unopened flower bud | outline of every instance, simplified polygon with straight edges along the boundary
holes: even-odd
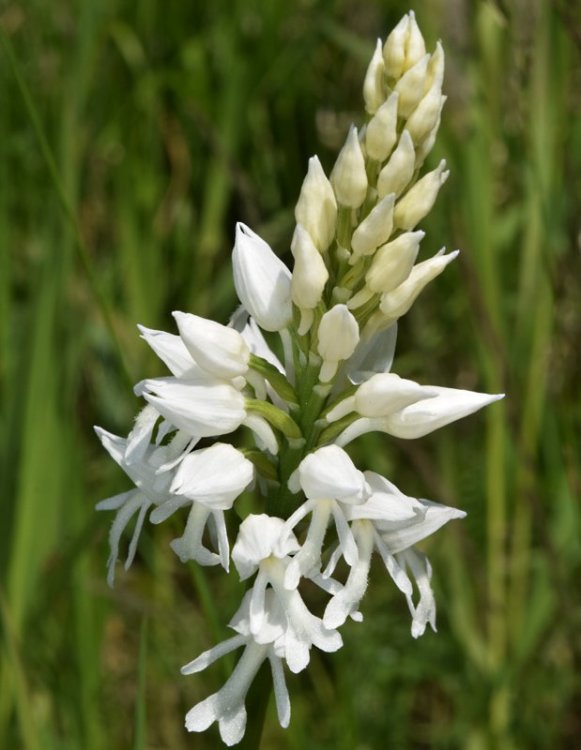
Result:
[[[428,91],[406,122],[406,127],[416,145],[420,144],[432,131],[439,121],[441,112],[445,99],[441,93],[441,89],[439,85],[433,85]]]
[[[380,305],[380,309],[384,316],[392,320],[396,319],[407,313],[416,299],[427,284],[441,273],[448,264],[458,256],[458,250],[443,256],[443,250],[435,256],[415,266],[406,280],[395,289],[383,295]]]
[[[368,185],[364,159],[358,137],[357,128],[351,127],[347,138],[333,168],[330,178],[338,203],[344,206],[355,209],[360,207],[365,199]]]
[[[344,304],[340,304],[333,307],[324,314],[319,325],[318,334],[318,352],[323,360],[320,376],[321,382],[327,382],[334,376],[339,362],[348,358],[353,354],[359,340],[359,329],[356,319]]]
[[[295,216],[297,223],[302,225],[310,235],[315,245],[320,252],[325,252],[331,243],[335,233],[337,213],[337,206],[334,192],[317,156],[309,158],[308,171],[302,185],[298,201],[295,210]]]
[[[241,222],[236,225],[236,238],[233,253],[233,271],[235,287],[239,298],[246,309],[255,319],[261,328],[268,331],[279,331],[287,326],[292,317],[291,300],[291,275],[289,270],[275,254],[267,243]]]
[[[440,188],[449,176],[449,171],[445,171],[446,163],[443,159],[436,169],[428,173],[414,185],[398,203],[395,208],[394,221],[395,226],[404,230],[411,230],[427,215],[433,206]]]
[[[375,50],[367,70],[364,81],[363,90],[366,111],[373,115],[385,100],[384,87],[384,64],[382,52],[382,43],[378,38]]]
[[[441,111],[446,100],[448,98],[444,95],[441,100],[441,108],[435,123],[432,129],[416,149],[416,170],[420,169],[429,153],[430,153],[435,143],[440,124],[441,116]]]
[[[439,40],[438,41],[434,52],[431,56],[428,65],[426,80],[426,88],[436,86],[441,88],[444,76],[445,60],[444,50]]]
[[[387,38],[383,48],[383,55],[386,75],[391,78],[396,79],[400,78],[404,71],[406,52],[406,47],[409,30],[410,17],[406,14],[391,32]]]
[[[388,98],[379,108],[368,124],[365,133],[365,145],[368,156],[373,159],[380,162],[385,161],[391,152],[397,140],[397,105],[399,96],[396,92],[392,92]]]
[[[291,293],[293,302],[301,310],[302,318],[299,330],[299,335],[304,335],[309,329],[313,318],[312,311],[320,302],[329,274],[322,257],[315,246],[309,234],[301,225],[297,224],[291,244],[291,250],[295,260],[291,283]]]
[[[397,83],[395,89],[399,94],[398,109],[399,115],[404,118],[407,118],[415,108],[424,95],[428,63],[430,58],[430,55],[424,55],[416,64],[407,71]]]
[[[181,339],[196,363],[213,375],[219,378],[229,379],[243,375],[247,372],[250,353],[249,347],[239,332],[234,329],[195,315],[176,311],[173,315],[177,323]]]
[[[383,198],[372,210],[364,220],[354,231],[351,242],[353,253],[350,260],[351,264],[361,256],[371,254],[382,244],[388,240],[393,228],[393,216],[395,200],[395,195],[391,193]]]
[[[426,233],[422,231],[403,233],[394,240],[379,248],[366,275],[366,286],[374,293],[385,293],[394,289],[407,279],[411,271],[419,250],[419,244]]]
[[[383,168],[378,176],[377,185],[378,196],[382,197],[390,193],[398,195],[405,189],[411,180],[415,169],[415,157],[414,144],[409,132],[406,128],[402,133],[397,147],[393,152],[388,162]]]
[[[426,55],[426,49],[424,40],[415,18],[415,12],[409,11],[409,19],[404,70],[408,70]]]

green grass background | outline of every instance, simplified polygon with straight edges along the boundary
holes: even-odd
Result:
[[[328,169],[352,119],[362,121],[360,85],[376,36],[384,37],[409,7],[396,0],[234,0],[217,2],[140,0],[19,0],[0,3],[0,390],[0,748],[30,750],[181,749],[218,747],[217,731],[189,737],[182,728],[184,711],[222,684],[230,664],[216,665],[200,676],[180,677],[179,667],[222,637],[241,594],[236,578],[181,565],[168,547],[172,528],[145,529],[135,565],[110,591],[105,584],[109,516],[92,510],[98,500],[128,488],[130,483],[101,449],[91,429],[94,423],[125,435],[139,406],[129,385],[163,370],[136,333],[136,322],[172,331],[171,309],[183,309],[225,321],[235,304],[230,262],[234,222],[243,219],[286,256],[293,224],[293,209],[309,156],[317,152]],[[452,174],[427,222],[423,253],[460,246],[461,256],[424,294],[402,322],[395,371],[423,382],[508,393],[504,403],[413,443],[375,436],[354,446],[360,464],[387,473],[404,491],[467,509],[467,521],[451,524],[425,544],[435,570],[439,632],[413,642],[405,602],[377,564],[363,607],[365,622],[344,627],[345,648],[333,656],[316,654],[307,673],[289,677],[293,715],[290,730],[279,729],[270,705],[263,748],[362,750],[381,748],[573,748],[581,745],[581,589],[579,399],[580,354],[581,15],[574,2],[418,1],[414,8],[430,50],[441,37],[447,54],[446,104],[440,138],[429,164],[446,157]]]

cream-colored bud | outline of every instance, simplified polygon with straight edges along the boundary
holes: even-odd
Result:
[[[408,119],[406,123],[406,128],[409,132],[415,144],[418,145],[429,135],[439,121],[443,105],[446,98],[441,93],[441,89],[439,85],[434,84],[428,91]]]
[[[409,277],[419,250],[419,245],[425,234],[423,231],[403,233],[394,240],[379,248],[366,275],[366,285],[373,293],[387,293],[399,286]]]
[[[301,225],[297,224],[291,244],[291,250],[295,260],[291,282],[291,296],[294,303],[302,312],[315,309],[322,298],[323,291],[329,274],[322,257],[312,240],[309,234]],[[299,330],[301,335],[307,332],[312,321],[312,315],[304,314]]]
[[[420,169],[435,143],[440,124],[441,116],[441,109],[434,126],[431,131],[417,148],[416,151],[416,170]],[[443,95],[441,103],[443,107],[447,97]]]
[[[379,108],[368,124],[365,131],[365,145],[368,156],[373,159],[380,162],[385,161],[391,152],[397,140],[397,106],[399,95],[395,91],[388,98]]]
[[[384,316],[391,320],[395,320],[408,312],[413,303],[427,284],[441,273],[448,264],[458,256],[459,251],[457,250],[447,255],[443,254],[443,249],[437,255],[415,266],[406,280],[395,289],[383,295],[380,304],[380,309]]]
[[[353,353],[359,341],[359,329],[356,319],[344,304],[334,306],[324,314],[319,325],[318,334],[318,352],[323,360],[323,366],[319,377],[322,382],[328,382],[335,374],[339,362],[349,358]]]
[[[395,194],[389,194],[384,197],[372,210],[361,224],[354,231],[351,242],[353,253],[350,260],[351,264],[360,256],[372,254],[379,246],[388,240],[393,228],[393,216],[395,200]]]
[[[330,182],[326,176],[317,155],[309,159],[308,171],[302,185],[298,201],[295,210],[295,216],[297,223],[302,225],[310,235],[315,245],[320,252],[325,252],[331,243],[335,234],[337,214],[337,206],[334,192]]]
[[[384,81],[384,64],[382,50],[382,42],[378,38],[376,47],[365,76],[363,88],[363,94],[366,111],[373,115],[385,100]]]
[[[445,57],[443,48],[441,42],[437,41],[435,52],[431,56],[428,66],[426,80],[426,88],[437,86],[441,87],[443,83],[445,63]]]
[[[403,129],[397,148],[393,152],[388,162],[383,168],[378,176],[377,185],[378,196],[382,197],[390,193],[395,193],[397,197],[407,186],[411,180],[415,169],[415,158],[414,143],[407,129]]]
[[[386,75],[391,78],[398,79],[404,71],[406,55],[406,46],[408,37],[410,18],[406,13],[387,38],[383,48],[383,53]]]
[[[355,209],[360,207],[366,198],[368,183],[364,159],[358,137],[357,127],[352,126],[350,130],[345,143],[338,157],[331,173],[330,180],[334,190],[338,203],[346,207]]]
[[[426,49],[424,40],[415,18],[415,13],[410,10],[409,15],[408,33],[406,42],[405,55],[404,71],[409,69],[415,65],[426,53]]]
[[[430,58],[430,55],[425,55],[413,66],[407,70],[395,86],[395,91],[399,92],[398,111],[400,117],[407,118],[415,108],[424,95],[428,63]]]
[[[407,231],[413,229],[429,212],[433,206],[440,188],[449,176],[449,171],[445,170],[446,163],[443,159],[436,169],[428,173],[411,188],[396,205],[394,216],[394,223],[396,227]]]

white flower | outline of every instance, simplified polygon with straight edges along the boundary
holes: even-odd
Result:
[[[218,378],[229,379],[245,375],[248,369],[250,350],[244,339],[238,331],[231,327],[224,326],[214,321],[191,314],[175,311],[173,315],[177,323],[181,338],[193,359],[213,376]]]
[[[229,624],[238,634],[202,654],[181,669],[183,675],[201,672],[219,658],[242,646],[245,650],[231,675],[221,689],[196,705],[187,713],[185,724],[188,731],[204,732],[214,721],[218,721],[221,739],[228,747],[237,744],[244,735],[247,719],[245,700],[248,689],[265,659],[270,660],[278,719],[281,726],[286,729],[290,720],[290,702],[284,676],[280,650],[276,642],[283,636],[285,627],[285,616],[272,591],[268,591],[265,598],[265,609],[267,613],[262,631],[256,634],[250,632],[250,593],[246,594],[240,608]]]
[[[373,472],[365,472],[365,477],[372,492],[366,502],[346,509],[346,514],[351,522],[358,550],[357,562],[352,566],[346,584],[329,600],[323,620],[327,627],[338,627],[350,616],[360,620],[357,608],[366,588],[372,553],[374,548],[378,550],[391,577],[406,597],[412,617],[412,636],[416,638],[423,634],[428,623],[435,629],[435,602],[430,584],[431,568],[426,557],[411,546],[431,534],[452,519],[465,517],[465,513],[455,508],[405,496],[391,483],[380,475]],[[418,604],[413,603],[413,584],[406,572],[406,567],[410,569],[417,585],[420,596]],[[324,575],[329,577],[341,554],[341,550],[337,548]]]
[[[408,379],[403,379],[394,373],[377,373],[360,385],[355,394],[342,400],[338,405],[327,414],[327,421],[333,422],[354,411],[365,417],[386,417],[417,401],[435,396],[437,392]]]
[[[216,382],[205,384],[167,377],[144,380],[138,387],[138,392],[162,414],[169,422],[192,436],[205,437],[223,435],[234,431],[240,426],[246,417],[244,397],[236,388],[225,382]]]
[[[305,517],[311,512],[312,516],[305,542],[288,567],[285,577],[285,586],[291,590],[298,585],[301,575],[317,573],[321,565],[321,551],[327,528],[332,517],[336,527],[342,554],[351,566],[357,561],[357,549],[347,522],[345,514],[347,506],[363,503],[367,496],[368,490],[364,475],[355,466],[345,451],[335,445],[322,447],[306,456],[299,466],[297,475],[291,478],[289,485],[292,490],[301,488],[308,499],[286,521],[285,528],[291,530]]]
[[[268,617],[266,602],[267,586],[271,586],[287,620],[284,634],[279,645],[291,671],[298,672],[305,668],[309,662],[311,645],[315,645],[323,651],[334,652],[342,646],[341,636],[334,630],[326,628],[320,619],[309,611],[296,588],[292,590],[285,588],[285,574],[291,560],[288,555],[299,548],[296,538],[290,531],[283,520],[262,514],[248,516],[240,526],[238,538],[232,550],[232,557],[242,581],[257,571],[250,598],[249,613],[250,633],[257,634],[261,632]]]
[[[171,546],[183,563],[193,559],[203,566],[221,564],[227,572],[229,565],[229,546],[224,516],[224,512],[232,507],[234,501],[248,486],[253,481],[254,471],[252,463],[230,444],[216,443],[211,446],[191,453],[183,459],[173,479],[170,489],[174,496],[155,509],[150,516],[151,523],[160,523],[171,515],[176,509],[191,504],[191,508],[184,533],[181,537],[172,541]],[[211,520],[213,524],[219,555],[209,551],[203,544],[202,538],[206,524]]]
[[[233,265],[234,282],[238,296],[245,308],[256,320],[260,327],[267,331],[280,331],[288,325],[291,319],[291,275],[289,270],[274,253],[268,244],[241,222],[236,227],[236,236],[232,259]]]
[[[165,465],[174,463],[182,459],[195,442],[182,433],[177,433],[169,445],[159,446],[150,443],[153,430],[160,415],[149,405],[139,414],[134,428],[126,439],[112,434],[96,426],[95,431],[104,447],[116,462],[135,483],[137,488],[104,500],[97,504],[97,510],[116,510],[117,513],[109,534],[110,554],[108,561],[108,584],[113,587],[116,563],[121,535],[134,514],[138,515],[125,563],[125,571],[129,568],[134,558],[140,533],[148,510],[151,506],[165,503],[171,496],[170,487],[173,474],[165,469]]]
[[[346,428],[335,442],[339,445],[344,446],[360,435],[372,431],[381,431],[399,438],[412,439],[421,437],[450,423],[469,415],[486,406],[504,397],[504,394],[487,394],[438,386],[421,386],[422,391],[428,393],[430,397],[420,399],[385,417],[373,417],[358,419]]]

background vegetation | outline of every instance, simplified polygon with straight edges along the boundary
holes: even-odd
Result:
[[[409,6],[396,0],[161,2],[157,0],[17,0],[1,4],[0,223],[0,747],[30,750],[217,748],[217,731],[191,737],[181,728],[184,711],[223,682],[225,667],[185,679],[178,668],[227,633],[224,624],[238,604],[239,583],[182,566],[166,545],[173,531],[156,527],[143,533],[138,560],[112,591],[104,584],[109,517],[92,511],[97,500],[128,488],[129,482],[98,446],[92,423],[125,435],[138,406],[129,385],[162,369],[137,335],[135,323],[172,330],[171,310],[181,308],[225,322],[235,303],[229,262],[235,220],[244,220],[285,255],[292,230],[292,211],[310,154],[329,167],[352,119],[361,120],[361,80],[376,37],[385,36]],[[361,463],[386,473],[406,492],[463,507],[470,514],[426,543],[435,572],[440,632],[412,641],[405,602],[377,565],[364,606],[365,623],[344,627],[346,646],[336,655],[315,658],[307,674],[289,678],[294,716],[289,731],[278,728],[271,706],[263,748],[468,748],[573,748],[581,743],[580,459],[579,343],[581,339],[579,216],[581,169],[581,17],[575,3],[534,0],[494,2],[416,2],[417,17],[430,48],[442,37],[447,55],[446,104],[441,136],[430,163],[446,156],[452,172],[428,223],[423,252],[430,254],[443,245],[463,248],[459,260],[425,292],[401,326],[395,371],[424,382],[508,393],[506,401],[418,442],[375,437],[356,446]]]

